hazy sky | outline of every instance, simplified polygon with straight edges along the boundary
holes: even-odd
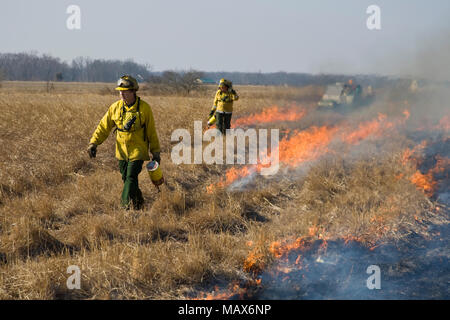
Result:
[[[34,1],[16,0],[2,2],[0,8],[0,52],[36,51],[40,53],[48,53],[68,61],[77,56],[88,56],[93,58],[122,59],[131,58],[138,62],[151,64],[153,70],[194,68],[206,71],[288,72],[379,73],[383,74],[412,73],[423,68],[428,69],[425,61],[434,61],[435,69],[437,58],[449,61],[450,35],[450,0],[426,0],[318,0],[314,1],[286,0],[192,0],[188,1],[162,0],[143,1],[89,0],[46,0]],[[374,4],[381,8],[381,30],[370,31],[366,26],[367,7]],[[67,7],[73,4],[81,8],[81,30],[70,30],[66,27]]]

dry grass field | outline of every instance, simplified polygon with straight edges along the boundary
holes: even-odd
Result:
[[[285,113],[305,112],[295,121],[284,120],[253,123],[256,128],[279,128],[284,139],[281,170],[272,180],[257,176],[240,188],[228,187],[227,173],[246,166],[193,164],[176,166],[171,160],[171,132],[180,127],[193,132],[195,119],[205,122],[212,103],[215,87],[206,87],[204,91],[187,96],[157,96],[143,89],[139,95],[152,106],[162,150],[162,168],[166,181],[158,194],[145,171],[140,174],[140,184],[146,203],[142,211],[126,211],[119,208],[122,183],[114,153],[114,134],[98,150],[97,158],[90,160],[86,151],[91,135],[110,104],[118,99],[112,84],[77,84],[55,83],[49,93],[45,83],[19,83],[5,82],[0,90],[0,247],[0,299],[183,299],[203,296],[214,291],[214,287],[242,281],[251,281],[277,258],[276,251],[289,239],[317,239],[352,238],[370,246],[400,238],[412,230],[421,231],[417,221],[432,216],[436,206],[431,190],[411,177],[418,173],[417,161],[405,161],[405,150],[412,150],[419,144],[402,131],[387,136],[389,130],[395,130],[407,121],[415,121],[415,104],[402,98],[379,103],[351,113],[319,112],[315,106],[324,88],[246,87],[235,86],[241,98],[235,105],[233,121],[256,115],[276,106]],[[77,265],[81,270],[81,290],[69,290],[66,285],[69,265]],[[323,128],[323,135],[310,129]]]

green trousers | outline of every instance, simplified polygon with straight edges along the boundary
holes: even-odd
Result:
[[[130,209],[130,205],[132,205],[134,209],[138,210],[142,208],[144,201],[141,190],[139,189],[138,182],[138,176],[142,169],[143,163],[145,161],[141,160],[133,161],[119,160],[119,167],[122,178],[124,184],[121,199],[121,203],[122,207],[126,209]]]
[[[216,125],[217,123],[217,128],[222,134],[226,134],[226,129],[230,129],[231,125],[231,121],[232,115],[231,113],[222,113],[216,112],[215,115],[217,120]]]

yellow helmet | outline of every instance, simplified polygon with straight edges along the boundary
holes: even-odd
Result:
[[[115,90],[123,91],[128,90],[134,90],[138,91],[139,87],[137,80],[131,76],[127,75],[124,75],[119,79],[117,83],[117,88],[116,86]]]
[[[222,78],[219,83],[219,87],[221,87],[223,85],[229,88],[233,87],[232,86],[232,82],[223,78]]]

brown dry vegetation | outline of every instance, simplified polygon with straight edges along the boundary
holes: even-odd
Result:
[[[45,93],[36,88],[27,92],[22,85],[6,83],[0,91],[0,141],[3,149],[0,155],[0,299],[145,299],[182,298],[196,296],[199,291],[208,289],[217,283],[252,277],[242,268],[250,251],[259,252],[259,266],[268,265],[272,257],[267,249],[271,241],[307,235],[315,228],[329,237],[342,237],[352,235],[370,243],[382,237],[400,237],[402,228],[414,222],[414,216],[429,211],[433,204],[406,179],[397,179],[398,174],[409,175],[416,169],[403,166],[399,160],[401,150],[393,147],[393,151],[379,157],[349,161],[338,157],[323,159],[304,175],[295,178],[257,179],[255,188],[237,192],[218,189],[208,195],[205,187],[220,180],[226,166],[206,165],[174,165],[170,159],[170,135],[177,128],[187,128],[192,131],[194,120],[204,120],[211,106],[214,88],[208,88],[206,96],[194,95],[185,97],[140,95],[152,106],[162,147],[162,167],[167,183],[158,194],[144,171],[140,175],[140,185],[147,202],[143,211],[124,211],[118,207],[122,184],[114,155],[114,136],[110,137],[99,149],[96,160],[90,160],[85,152],[90,136],[107,108],[118,96],[109,92],[110,84],[82,85],[55,84],[55,92]],[[244,115],[272,105],[284,106],[302,98],[308,108],[319,95],[322,88],[279,88],[237,87],[241,96],[234,117]],[[70,264],[79,266],[82,273],[81,290],[67,290],[67,268]]]

